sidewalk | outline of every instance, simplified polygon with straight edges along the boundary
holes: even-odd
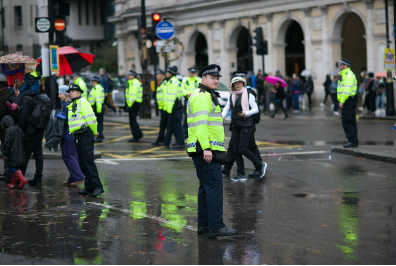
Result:
[[[396,163],[396,147],[394,146],[388,146],[380,145],[382,146],[367,145],[363,145],[355,148],[345,148],[342,146],[333,146],[331,149],[332,152],[341,153],[369,159],[374,160],[392,163]]]

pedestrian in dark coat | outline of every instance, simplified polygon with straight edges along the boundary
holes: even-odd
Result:
[[[283,106],[283,101],[285,97],[284,87],[283,89],[279,81],[277,81],[273,90],[272,90],[275,95],[274,104],[275,102],[275,109],[273,115],[269,116],[272,118],[274,118],[279,108],[282,110],[285,116],[284,115],[285,120],[288,116]]]
[[[378,84],[374,77],[374,73],[373,72],[369,72],[368,75],[369,77],[368,82],[366,88],[366,93],[365,106],[367,107],[368,111],[368,113],[366,114],[372,115],[375,111],[375,104],[377,89]]]
[[[314,85],[312,79],[312,78],[313,77],[309,76],[305,84],[304,85],[305,88],[304,89],[307,94],[308,100],[308,106],[310,110],[312,107],[312,101],[311,96],[314,90]]]
[[[22,189],[27,182],[27,181],[20,170],[23,166],[24,162],[24,152],[23,141],[24,135],[22,131],[19,127],[15,125],[12,116],[6,114],[1,121],[1,127],[5,130],[5,134],[4,143],[1,148],[3,155],[7,160],[8,168],[13,174],[12,181],[8,184],[8,188],[14,188],[15,184],[19,180],[20,184],[18,189]]]
[[[330,94],[331,86],[332,86],[332,82],[330,78],[330,75],[326,75],[326,79],[324,83],[323,84],[325,93],[325,97],[323,103],[320,103],[320,106],[323,107],[325,106],[327,98]]]

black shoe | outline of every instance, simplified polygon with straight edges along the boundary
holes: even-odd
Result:
[[[223,227],[223,228],[215,230],[209,230],[208,235],[209,238],[214,238],[218,236],[229,236],[237,234],[237,230],[234,229],[230,229],[226,227]]]
[[[261,173],[257,170],[254,170],[254,172],[248,175],[250,179],[251,178],[258,177],[260,174]]]
[[[287,119],[288,117],[288,115],[286,115],[285,114],[284,119]]]
[[[246,181],[247,180],[246,175],[238,175],[235,177],[231,178],[231,181]]]
[[[165,145],[164,144],[165,148],[169,149],[171,147],[169,145]]]
[[[227,175],[225,176],[230,176],[230,169],[224,168],[222,170],[222,174]]]
[[[197,233],[198,235],[207,234],[209,232],[208,227],[198,227]]]
[[[92,191],[92,196],[95,197],[99,196],[100,195],[104,192],[106,192],[101,188],[95,188],[93,192]]]
[[[259,172],[259,176],[258,176],[260,179],[264,177],[266,173],[267,165],[268,164],[264,162],[264,164],[263,162],[261,168]]]
[[[345,148],[354,147],[358,147],[358,144],[356,143],[348,142],[344,144],[343,147]]]
[[[104,140],[102,138],[98,138],[94,140],[94,143],[100,143]]]
[[[78,191],[78,194],[81,195],[88,195],[92,192],[90,192],[85,189]]]
[[[270,115],[271,118],[274,118],[274,115]]]
[[[156,142],[152,142],[151,145],[156,146],[160,146],[159,143],[160,142],[154,141]]]
[[[28,181],[28,184],[34,186],[41,186],[41,177],[37,176],[33,176],[35,177],[33,179]]]
[[[175,149],[184,149],[185,147],[185,145],[172,145],[172,148]]]
[[[139,139],[131,138],[132,139],[128,139],[128,142],[132,143],[136,143],[139,142]]]

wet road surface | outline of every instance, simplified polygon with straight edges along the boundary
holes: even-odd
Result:
[[[272,128],[257,129],[266,133],[257,134],[258,144],[264,160],[269,164],[265,181],[250,178],[245,182],[231,182],[228,177],[224,177],[224,220],[226,225],[239,231],[238,235],[230,237],[220,237],[214,240],[196,235],[197,197],[198,182],[193,164],[184,151],[154,147],[146,142],[154,141],[157,130],[150,127],[144,128],[144,143],[133,144],[127,143],[129,129],[122,124],[108,123],[105,128],[106,140],[95,148],[103,153],[103,159],[97,160],[98,170],[106,192],[99,198],[86,197],[77,195],[78,188],[69,188],[62,185],[69,176],[62,160],[45,160],[44,181],[41,187],[27,187],[23,191],[7,189],[4,182],[0,183],[0,258],[1,264],[396,264],[396,216],[394,212],[396,195],[395,165],[330,152],[330,142],[343,142],[343,133],[337,121],[331,120],[309,131],[296,121],[275,121]],[[34,171],[34,160],[29,165],[27,179],[31,178]],[[379,141],[371,136],[362,134],[361,141]],[[392,135],[386,135],[379,140],[393,142]],[[375,127],[380,132],[389,126],[381,123]],[[246,162],[247,173],[253,170],[250,162]],[[358,126],[371,127],[372,122]],[[272,141],[268,141],[270,134],[274,134]],[[285,127],[291,136],[287,137]]]

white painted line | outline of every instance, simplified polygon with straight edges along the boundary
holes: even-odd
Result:
[[[133,212],[127,209],[121,209],[110,205],[106,205],[101,203],[95,202],[86,202],[86,203],[103,207],[104,208],[110,209],[118,211],[129,214],[131,214],[147,218],[158,221],[159,222],[171,225],[180,227],[184,227],[186,229],[194,231],[197,231],[197,228],[188,225],[184,225],[174,222],[152,215],[149,215],[145,213],[143,213]]]
[[[330,151],[307,151],[305,152],[296,152],[280,153],[275,153],[265,154],[261,154],[262,157],[270,157],[274,156],[291,155],[296,155],[313,154],[317,154],[330,153]]]

